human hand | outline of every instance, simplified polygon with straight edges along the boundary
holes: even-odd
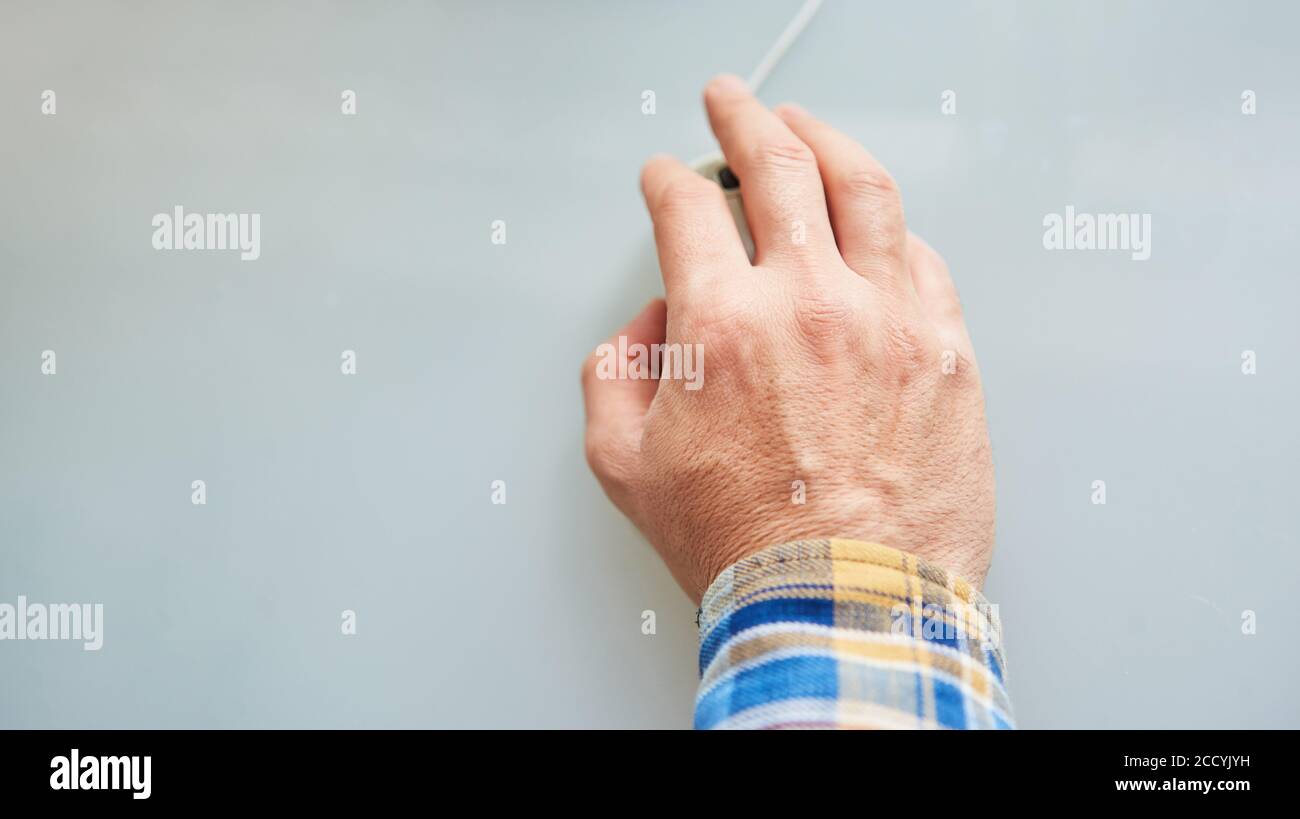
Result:
[[[725,567],[770,545],[801,539],[838,537],[876,542],[915,554],[980,586],[991,560],[994,526],[994,477],[979,374],[953,282],[941,257],[906,229],[899,192],[889,174],[859,144],[792,105],[769,111],[733,76],[713,80],[704,92],[708,119],[737,178],[757,253],[751,265],[719,187],[670,157],[653,157],[643,169],[642,187],[653,222],[667,301],[654,301],[614,337],[626,336],[626,344],[702,346],[708,370],[701,380],[608,378],[608,351],[589,357],[583,369],[587,459],[608,495],[654,545],[680,584],[696,600]]]

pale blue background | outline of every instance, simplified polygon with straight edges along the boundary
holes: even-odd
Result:
[[[636,179],[641,161],[656,150],[692,157],[712,148],[697,98],[712,73],[750,71],[799,3],[63,3],[3,1],[0,28],[0,599],[105,603],[105,648],[94,654],[68,643],[0,643],[0,727],[689,726],[695,678],[694,610],[638,535],[605,500],[582,460],[578,362],[660,287]],[[868,144],[901,182],[911,225],[946,254],[962,291],[985,379],[999,481],[999,545],[987,590],[1003,611],[1017,714],[1022,726],[1299,726],[1297,632],[1297,351],[1300,71],[1294,3],[829,3],[764,89],[770,103],[793,98]],[[262,213],[262,258],[152,251],[150,217],[179,203],[192,210]],[[1153,214],[1153,257],[1043,251],[1041,219],[1065,208]],[[341,610],[358,611],[359,635],[339,636]],[[358,91],[359,115],[339,114],[341,89]],[[358,351],[359,375],[339,375],[341,350]],[[489,243],[491,220],[508,220],[508,246]],[[940,116],[942,90],[958,91],[958,116]],[[1241,350],[1258,351],[1259,375],[1240,374]],[[57,90],[58,115],[40,116],[40,92]],[[58,352],[58,376],[40,375],[41,350]],[[189,504],[193,479],[208,481],[208,506]],[[489,504],[493,479],[508,481],[508,505]],[[1108,505],[1090,503],[1092,480],[1108,481]],[[640,634],[642,610],[658,612],[658,635]],[[1240,634],[1242,610],[1258,612],[1258,635]],[[1239,113],[1245,88],[1258,93],[1258,116]],[[642,90],[657,92],[657,115],[640,114]]]

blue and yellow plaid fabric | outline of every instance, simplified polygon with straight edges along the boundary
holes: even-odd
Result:
[[[700,616],[700,684],[695,713],[696,728],[1013,728],[1010,703],[1004,685],[1004,664],[997,611],[968,583],[907,553],[876,544],[834,539],[795,542],[768,548],[733,565],[715,580],[703,598]]]

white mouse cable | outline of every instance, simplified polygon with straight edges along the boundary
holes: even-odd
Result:
[[[751,92],[756,94],[769,75],[803,31],[821,6],[822,0],[806,0],[750,75],[747,82]]]

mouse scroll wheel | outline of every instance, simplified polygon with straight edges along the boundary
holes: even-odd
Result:
[[[740,187],[739,181],[729,167],[724,165],[718,172],[718,182],[724,190],[734,190]]]

